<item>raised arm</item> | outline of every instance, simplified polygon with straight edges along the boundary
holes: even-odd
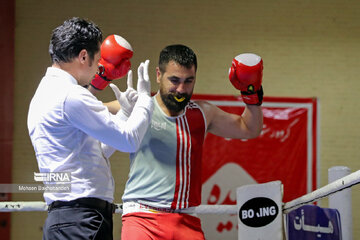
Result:
[[[252,105],[247,105],[242,115],[238,115],[226,112],[214,105],[208,102],[204,101],[198,101],[197,103],[200,105],[204,112],[208,124],[207,128],[207,132],[226,138],[247,139],[258,137],[262,129],[263,122],[263,118],[262,111],[260,106]]]
[[[252,53],[245,53],[237,56],[233,59],[231,68],[229,70],[229,79],[233,86],[241,92],[242,98],[246,106],[244,111],[241,116],[225,112],[214,105],[200,100],[198,103],[202,108],[206,116],[208,127],[207,131],[216,135],[229,138],[255,138],[261,133],[263,122],[263,116],[261,106],[263,97],[262,80],[263,62],[260,56]]]

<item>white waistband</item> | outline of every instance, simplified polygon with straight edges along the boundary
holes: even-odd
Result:
[[[139,212],[154,213],[174,213],[175,211],[174,209],[166,208],[162,208],[154,207],[138,203],[134,202],[124,202],[123,205],[123,214],[121,215],[125,215],[129,213]]]

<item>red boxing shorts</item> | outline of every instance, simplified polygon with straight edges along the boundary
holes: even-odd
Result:
[[[122,216],[122,227],[121,240],[154,240],[152,239],[160,240],[186,240],[190,239],[195,240],[205,240],[204,234],[201,228],[201,223],[199,218],[187,214],[175,213],[151,213],[137,212],[135,213],[130,213]]]

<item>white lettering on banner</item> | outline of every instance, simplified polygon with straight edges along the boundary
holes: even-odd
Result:
[[[313,226],[305,224],[305,221],[304,210],[301,210],[301,218],[297,216],[295,217],[294,224],[294,228],[297,230],[301,230],[311,232],[319,233],[324,233],[331,234],[334,232],[334,228],[332,223],[331,222],[330,220],[328,223],[328,227],[322,227],[318,224],[317,226]],[[322,235],[318,234],[318,237],[322,237],[320,236]],[[297,224],[296,220],[300,221]]]
[[[263,129],[259,137],[260,138],[265,136],[266,134],[269,135],[269,138],[274,139],[278,139],[281,141],[279,142],[284,142],[290,136],[291,132],[291,128],[299,122],[299,119],[294,119],[287,127],[286,129],[272,129],[268,126],[265,124],[263,125]]]
[[[254,210],[250,209],[248,210],[244,210],[240,211],[242,212],[242,219],[253,218],[254,216]]]
[[[256,213],[256,216],[259,217],[272,216],[276,215],[277,211],[276,213],[276,208],[273,206],[269,207],[264,207],[259,209],[259,212]]]
[[[260,227],[269,224],[274,221],[279,212],[278,207],[276,203],[273,199],[264,197],[256,197],[248,200],[242,205],[239,211],[239,217],[242,223],[247,226],[252,227]]]
[[[299,119],[296,119],[290,123],[285,129],[273,129],[268,126],[264,123],[263,126],[263,128],[260,134],[259,138],[263,138],[266,136],[271,139],[276,139],[280,141],[281,142],[283,142],[290,137],[291,133],[291,128],[299,122]],[[225,140],[230,141],[235,139],[225,138]],[[240,141],[248,141],[248,139],[240,139]]]
[[[259,210],[260,211],[256,212],[256,217],[262,217],[273,216],[277,214],[276,208],[273,206],[269,207],[265,207],[259,208]],[[248,209],[250,210],[242,210],[242,219],[251,218],[253,218],[255,213],[253,209]]]
[[[323,208],[313,205],[305,205],[297,209],[293,210],[286,215],[287,236],[288,239],[313,239],[336,240],[342,240],[342,235],[341,237],[342,232],[339,212],[337,209]]]

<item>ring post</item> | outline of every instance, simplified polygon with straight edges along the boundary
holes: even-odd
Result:
[[[267,239],[276,240],[283,240],[282,215],[282,185],[280,181],[267,182],[269,183],[247,185],[237,188],[238,230],[238,239],[243,239],[269,240]]]
[[[352,240],[353,238],[352,208],[352,199],[351,188],[347,188],[339,192],[329,195],[329,208],[337,209],[340,214],[342,233],[342,240]],[[351,172],[349,168],[344,166],[335,166],[328,169],[328,183],[334,182],[334,181],[346,176],[350,174]]]

